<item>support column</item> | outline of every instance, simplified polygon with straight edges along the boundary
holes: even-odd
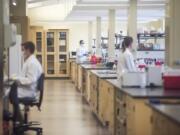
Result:
[[[128,33],[127,31],[128,35],[129,36],[133,37],[134,42],[133,47],[134,50],[138,49],[137,48],[137,0],[130,0],[130,3],[128,17]]]
[[[109,12],[109,29],[108,38],[109,36],[108,45],[108,57],[109,61],[114,61],[115,57],[115,9],[110,9]]]
[[[101,17],[97,17],[96,20],[96,54],[99,56],[101,56]]]
[[[4,59],[3,60],[4,45],[5,41],[4,43],[4,26],[5,24],[9,24],[9,0],[0,0],[0,125],[3,125],[2,122],[3,122],[2,118],[3,114],[2,116],[3,104],[2,98],[3,94],[3,71],[4,67],[3,63]],[[0,126],[0,135],[4,135],[3,134],[2,126]]]
[[[88,23],[88,49],[91,53],[92,51],[92,45],[93,31],[93,23],[94,22],[90,21]]]
[[[166,59],[167,65],[172,67],[179,68],[180,68],[180,52],[179,54],[180,47],[179,42],[180,44],[180,37],[179,39],[180,31],[180,18],[179,14],[180,10],[179,11],[180,4],[180,0],[170,0],[167,6],[166,11],[166,44]]]

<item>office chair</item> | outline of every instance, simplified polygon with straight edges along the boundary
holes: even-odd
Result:
[[[40,112],[41,110],[41,106],[43,98],[44,88],[44,74],[42,74],[38,80],[37,89],[39,92],[39,97],[38,101],[36,98],[21,98],[19,99],[14,97],[17,97],[17,87],[18,87],[16,83],[12,85],[12,88],[10,88],[15,90],[10,90],[13,92],[10,92],[10,100],[13,105],[13,129],[14,135],[22,135],[27,131],[35,131],[37,135],[42,135],[43,131],[44,130],[40,127],[34,127],[32,126],[37,126],[41,124],[38,122],[29,122],[28,119],[28,113],[30,109],[30,107],[33,107],[36,106]],[[24,116],[23,120],[18,118],[20,118],[20,113],[19,104],[23,104],[24,106]]]

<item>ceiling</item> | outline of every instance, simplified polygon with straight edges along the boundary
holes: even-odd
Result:
[[[126,21],[127,19],[128,14],[129,0],[28,0],[28,7],[30,11],[37,10],[37,8],[43,8],[46,12],[45,8],[61,5],[61,9],[59,9],[62,14],[62,8],[64,16],[59,20],[74,21],[94,21],[96,18],[96,16],[101,16],[103,20],[108,20],[108,10],[111,9],[116,9],[116,17],[118,20],[122,20]],[[138,20],[142,21],[146,21],[159,19],[164,17],[165,15],[165,8],[166,0],[138,0]],[[56,11],[57,13],[58,8],[57,7]],[[52,14],[54,13],[51,10]],[[54,14],[56,14],[55,11]]]

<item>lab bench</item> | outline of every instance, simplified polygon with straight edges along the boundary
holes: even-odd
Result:
[[[76,73],[75,66],[76,66],[75,63],[75,59],[69,59],[69,64],[70,62],[69,66],[70,64],[70,77],[73,83],[75,82],[75,71]]]
[[[116,79],[109,79],[111,80],[106,80],[107,82],[113,86],[114,86],[115,92],[115,113],[115,127],[114,131],[115,135],[154,135],[152,129],[152,112],[149,106],[146,105],[147,102],[149,102],[149,99],[156,99],[160,102],[164,102],[172,104],[176,103],[180,103],[180,91],[174,91],[170,90],[168,91],[164,91],[163,88],[143,88],[145,89],[137,88],[122,88],[120,82]]]
[[[105,79],[116,79],[117,77],[117,75],[115,71],[111,70],[91,70],[90,75],[90,106],[92,110],[93,113],[95,114],[102,124],[108,128],[110,132],[114,133],[114,130],[110,130],[114,128],[114,101],[115,99],[113,86],[106,82]]]
[[[82,73],[81,71],[82,75],[82,94],[86,101],[89,103],[90,97],[90,74],[91,70],[109,70],[111,69],[102,64],[95,64],[97,65],[93,64],[83,64],[81,65],[82,69]]]
[[[180,105],[175,105],[157,104],[149,104],[149,105],[152,110],[152,134],[155,135],[180,135]]]
[[[82,66],[81,65],[85,64],[90,65],[90,63],[89,62],[79,63],[75,62],[73,66],[74,66],[74,73],[75,71],[74,76],[75,80],[74,81],[76,88],[78,91],[82,92],[82,74],[83,76],[82,71]]]
[[[111,70],[99,65],[83,64],[79,64],[75,63],[76,83],[77,87],[81,89],[82,95],[90,105],[92,112],[96,115],[98,119],[102,124],[103,126],[107,127],[108,131],[109,131],[110,135],[156,135],[153,128],[154,126],[153,121],[154,113],[151,108],[147,106],[147,102],[152,99],[160,102],[174,104],[180,104],[180,91],[172,91],[174,90],[165,91],[162,87],[156,88],[145,88],[143,89],[139,88],[121,87],[120,83],[117,79],[117,75],[115,71]]]

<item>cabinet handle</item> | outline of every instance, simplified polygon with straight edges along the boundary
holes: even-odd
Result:
[[[108,88],[108,93],[110,93],[110,88]]]
[[[124,126],[126,126],[126,120],[122,119],[120,119],[120,123]]]
[[[118,107],[117,111],[117,115],[121,114],[120,113],[120,109]]]
[[[133,106],[133,110],[135,113],[135,106]]]
[[[126,107],[126,103],[121,101],[120,100],[120,105],[124,107],[125,109]]]
[[[154,122],[153,116],[151,116],[150,119],[150,123],[153,124]]]

